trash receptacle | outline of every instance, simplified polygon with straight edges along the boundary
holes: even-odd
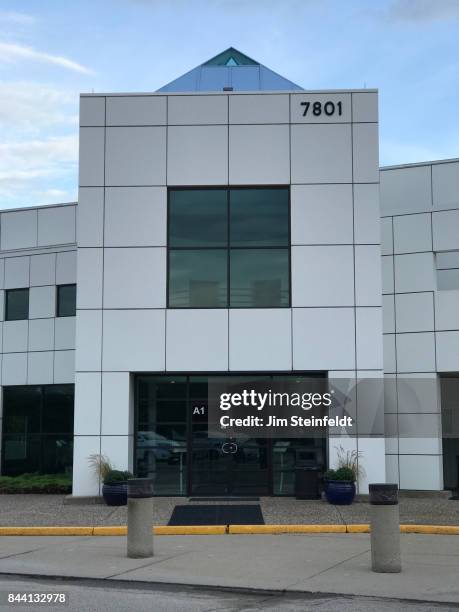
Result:
[[[295,472],[295,491],[296,499],[320,499],[321,495],[319,486],[320,474],[320,468],[316,466],[301,465],[296,467]]]

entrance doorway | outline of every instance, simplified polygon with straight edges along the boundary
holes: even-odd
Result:
[[[208,384],[213,376],[221,377],[227,375],[160,375],[146,374],[136,376],[135,409],[135,448],[134,463],[137,476],[153,478],[155,495],[211,496],[294,495],[295,465],[307,455],[313,463],[321,467],[326,465],[326,442],[325,438],[268,439],[240,436],[232,438],[209,437],[208,416]],[[284,375],[264,375],[243,373],[250,380],[305,377],[304,374]]]
[[[208,442],[203,444],[201,440],[194,440],[192,447],[192,465],[190,483],[190,495],[196,496],[203,495],[226,495],[233,496],[256,495],[269,495],[268,460],[268,447],[267,440],[259,439],[247,439],[237,438],[217,439],[207,438]]]

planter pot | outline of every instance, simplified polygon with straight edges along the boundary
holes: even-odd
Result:
[[[102,490],[102,494],[105,501],[108,506],[122,506],[127,505],[127,482],[118,482],[114,483],[108,483],[103,485]]]
[[[350,481],[327,480],[329,481],[325,481],[324,488],[326,499],[330,504],[339,505],[349,505],[353,502],[356,492],[355,483]]]

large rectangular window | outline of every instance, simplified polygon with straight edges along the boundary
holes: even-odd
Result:
[[[170,189],[168,201],[168,307],[175,308],[269,308],[290,307],[290,216],[289,187],[255,188]]]
[[[73,458],[74,385],[47,385],[45,386],[18,386],[4,387],[3,396],[2,466],[2,475],[12,475],[34,472],[45,473],[66,473],[71,471]]]

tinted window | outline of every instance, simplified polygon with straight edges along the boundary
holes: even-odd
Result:
[[[28,287],[23,289],[14,289],[6,290],[5,295],[5,305],[6,311],[5,316],[5,320],[21,320],[28,319],[29,313],[29,291]]]
[[[42,428],[42,433],[72,433],[74,417],[73,411],[74,401],[74,389],[73,385],[51,385],[43,388],[43,405]]]
[[[3,401],[4,410],[3,429],[4,433],[15,434],[27,434],[40,433],[41,429],[41,387],[33,386],[20,386],[16,387],[5,387]]]
[[[203,249],[205,250],[184,250],[170,251],[169,256],[169,306],[176,307],[227,307],[227,250]]]
[[[5,387],[3,405],[4,423],[2,435],[2,445],[4,456],[2,470],[5,475],[11,475],[29,472],[54,473],[69,471],[72,466],[74,385],[48,385],[46,386],[21,386]]]
[[[254,188],[169,190],[168,230],[168,306],[174,308],[265,307],[288,307],[290,302],[290,245],[289,188],[260,188]]]
[[[227,190],[213,190],[178,190],[170,192],[169,209],[169,247],[198,247],[227,246]]]
[[[70,285],[62,285],[57,287],[57,316],[60,317],[71,316],[75,316],[76,312],[76,284]]]
[[[230,191],[230,242],[231,246],[289,246],[289,204],[288,189],[236,189]]]
[[[289,305],[289,254],[288,249],[231,249],[231,276],[230,307],[281,307]]]

